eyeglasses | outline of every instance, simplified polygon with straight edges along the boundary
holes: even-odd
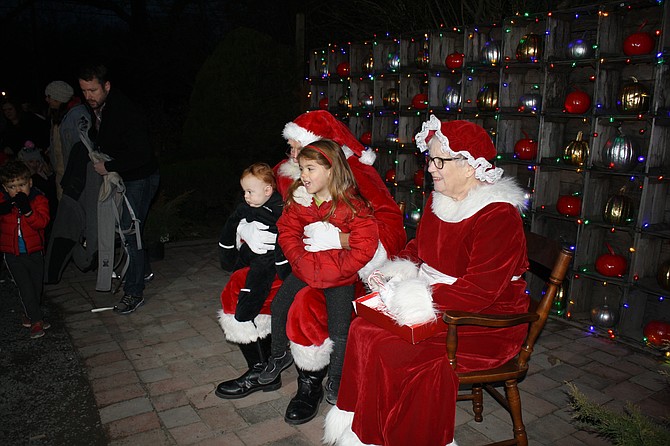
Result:
[[[426,161],[429,166],[431,162],[434,164],[437,169],[441,169],[444,167],[444,163],[450,161],[460,160],[464,158],[447,158],[435,157],[431,157],[428,155],[426,155]]]

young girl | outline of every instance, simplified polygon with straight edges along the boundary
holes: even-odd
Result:
[[[378,246],[379,235],[370,204],[358,193],[356,181],[340,146],[329,140],[320,140],[304,147],[297,157],[301,173],[299,178],[289,189],[284,212],[277,224],[279,232],[278,241],[293,271],[283,283],[272,303],[271,329],[272,339],[272,354],[265,369],[258,378],[260,384],[274,381],[283,370],[293,363],[292,355],[286,348],[288,344],[286,326],[289,309],[297,292],[308,286],[323,290],[326,298],[329,337],[333,341],[328,387],[336,399],[341,374],[348,331],[351,320],[354,285],[358,278],[358,271],[371,260]],[[287,407],[285,419],[289,424],[301,424],[313,419],[323,396],[322,382],[328,368],[317,370],[303,370],[298,368],[298,391]],[[309,238],[305,238],[304,227],[315,222],[328,222],[337,229],[331,233],[335,246],[342,246],[339,240],[339,233],[349,233],[349,242],[345,248],[313,252]]]

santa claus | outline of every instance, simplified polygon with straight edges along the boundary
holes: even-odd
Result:
[[[274,168],[280,193],[285,196],[287,189],[300,175],[296,157],[302,147],[321,139],[331,139],[340,145],[355,176],[360,192],[372,205],[380,236],[379,246],[373,260],[358,273],[364,278],[384,261],[402,248],[406,241],[402,213],[373,165],[375,153],[365,148],[354,136],[344,124],[327,111],[318,110],[302,114],[284,127],[283,134],[290,147],[289,157]],[[308,421],[313,418],[323,397],[323,372],[331,362],[333,344],[328,337],[325,299],[322,291],[307,287],[296,296],[288,318],[287,333],[291,343],[291,357],[285,359],[282,370],[295,362],[300,375],[298,393],[289,406],[297,409],[297,413],[286,414],[293,425]],[[276,280],[269,296],[259,314],[252,321],[240,322],[234,318],[239,292],[245,284],[248,268],[234,272],[221,295],[222,309],[219,313],[219,321],[228,341],[238,344],[248,364],[249,370],[238,378],[220,383],[215,391],[217,396],[228,399],[244,397],[253,392],[277,390],[281,385],[280,375],[263,385],[257,380],[270,354],[270,303],[282,282]],[[346,249],[349,242],[345,233],[335,238],[330,231],[307,227],[305,236],[311,238],[311,250]],[[277,237],[256,228],[246,227],[243,222],[237,230],[241,237],[254,249],[269,249]],[[337,398],[337,388],[327,388],[327,400],[333,404]],[[330,369],[342,370],[340,364]]]

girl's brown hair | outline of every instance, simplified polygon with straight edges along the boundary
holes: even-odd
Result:
[[[372,209],[372,207],[368,200],[358,193],[358,188],[356,180],[343,152],[340,146],[332,140],[323,139],[312,143],[303,148],[297,156],[298,162],[302,159],[315,161],[327,169],[331,170],[330,180],[328,185],[328,189],[332,199],[333,205],[324,219],[325,222],[331,217],[340,201],[344,202],[351,210],[354,216],[358,214],[359,210],[354,204],[355,201],[362,202],[367,208]],[[290,187],[287,193],[286,207],[294,204],[293,195],[294,191],[303,184],[301,180],[297,179]]]
[[[244,179],[246,176],[251,175],[257,178],[267,184],[271,185],[273,191],[277,189],[276,177],[271,167],[266,163],[254,163],[243,171],[240,177],[240,180]]]

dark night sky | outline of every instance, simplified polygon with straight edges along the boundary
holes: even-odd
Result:
[[[2,66],[0,73],[0,89],[29,100],[41,100],[44,85],[55,78],[74,83],[77,65],[91,54],[117,63],[121,77],[135,84],[164,80],[175,88],[187,91],[199,66],[226,32],[239,26],[247,26],[264,32],[283,44],[294,45],[296,13],[303,2],[267,0],[245,1],[200,1],[186,8],[175,22],[168,24],[168,15],[155,5],[174,3],[148,0],[149,27],[152,31],[140,36],[132,33],[129,24],[112,12],[84,6],[76,0],[50,1],[35,1],[33,6],[16,11],[17,5],[32,2],[6,1],[0,2],[0,35],[3,41]]]

